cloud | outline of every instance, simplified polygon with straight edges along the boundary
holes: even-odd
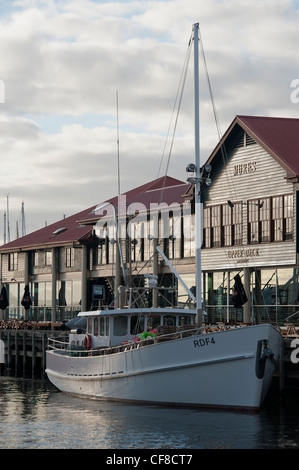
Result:
[[[0,189],[0,211],[5,209],[6,195],[10,193],[12,212],[18,213],[22,199],[25,203],[28,231],[38,229],[46,219],[53,221],[88,207],[114,195],[117,191],[116,90],[119,94],[121,181],[124,191],[157,177],[175,97],[187,51],[193,23],[199,21],[215,101],[223,133],[236,114],[298,116],[297,106],[290,101],[291,81],[298,76],[298,58],[296,48],[298,40],[298,3],[291,0],[237,0],[221,0],[119,1],[99,1],[83,0],[56,1],[21,0],[0,3],[0,78],[5,82],[5,103],[0,105],[0,146],[2,154]],[[193,100],[191,60],[169,171],[169,175],[185,180],[185,165],[193,160]],[[206,158],[216,145],[218,138],[203,68],[201,61],[201,123],[202,160]],[[161,170],[164,171],[168,154],[168,145]]]

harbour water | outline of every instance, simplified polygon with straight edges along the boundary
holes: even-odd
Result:
[[[0,449],[151,449],[299,449],[299,420],[298,389],[288,388],[281,395],[274,385],[260,413],[252,413],[198,409],[169,408],[151,405],[137,405],[106,402],[69,396],[58,391],[45,379],[31,379],[2,376],[0,380]]]

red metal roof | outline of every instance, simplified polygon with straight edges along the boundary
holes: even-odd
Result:
[[[85,217],[95,208],[91,208],[61,220],[38,230],[6,244],[0,247],[0,252],[10,251],[48,246],[49,247],[63,245],[69,243],[73,243],[88,238],[91,233],[91,227],[82,225],[78,222],[78,218]]]
[[[259,143],[285,168],[288,173],[288,176],[293,177],[299,176],[299,119],[293,118],[258,117],[253,116],[236,116],[236,122],[240,124],[247,133]]]
[[[0,252],[9,252],[19,250],[25,250],[57,246],[61,246],[86,240],[91,236],[92,228],[92,222],[96,222],[100,218],[95,215],[94,211],[98,205],[96,205],[29,234],[4,245],[0,247]],[[148,209],[150,204],[155,202],[159,203],[163,202],[169,204],[173,202],[183,202],[183,195],[189,186],[188,184],[173,178],[166,176],[150,182],[125,193],[127,205],[136,202],[143,203]],[[118,198],[117,196],[106,201],[117,207]]]
[[[184,200],[183,195],[186,192],[190,185],[174,178],[165,176],[129,191],[124,194],[127,209],[132,204],[138,203],[143,205],[148,210],[150,210],[152,204],[160,204],[164,203],[168,205],[175,203],[183,204]],[[91,216],[86,219],[80,219],[81,222],[90,223],[94,223],[101,217],[94,212]],[[118,207],[118,195],[113,198],[105,202],[107,202],[114,206],[117,213]],[[101,204],[97,205],[101,207]]]

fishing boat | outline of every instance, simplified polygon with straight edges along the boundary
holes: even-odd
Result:
[[[210,184],[209,176],[211,168],[201,168],[199,156],[198,59],[199,25],[195,23],[192,28],[194,48],[195,128],[195,164],[188,165],[188,171],[194,174],[188,180],[195,188],[196,250],[196,297],[189,291],[190,297],[195,303],[195,308],[129,308],[101,309],[78,313],[78,320],[87,322],[84,330],[75,327],[69,334],[69,340],[66,344],[51,338],[48,349],[46,372],[50,381],[60,390],[64,392],[91,398],[169,405],[226,407],[248,409],[259,409],[267,394],[279,359],[282,338],[279,331],[272,324],[239,325],[210,325],[203,322],[204,315],[201,294],[201,186],[204,182]],[[150,286],[155,289],[155,279],[149,279]],[[157,251],[167,261],[158,245]]]

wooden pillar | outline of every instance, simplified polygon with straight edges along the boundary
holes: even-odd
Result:
[[[83,244],[82,247],[82,261],[81,282],[81,311],[86,311],[87,309],[87,260],[88,258],[87,245]]]
[[[24,254],[24,280],[25,286],[28,285],[29,287],[29,254],[30,253],[26,252]],[[29,309],[25,309],[24,307],[24,319],[28,321],[29,319]]]
[[[0,271],[1,269],[0,276],[0,291],[1,289],[3,284],[2,283],[2,267],[3,255],[0,255]],[[5,310],[1,310],[0,308],[0,320],[4,320],[5,318]]]
[[[56,310],[57,286],[56,288],[57,280],[57,258],[56,253],[57,255],[57,250],[54,248],[52,248],[52,289],[51,310],[51,321],[52,323],[56,323]]]
[[[32,376],[34,375],[36,364],[36,351],[35,336],[35,332],[33,332],[32,335],[32,367]]]
[[[244,287],[246,295],[248,299],[248,301],[244,304],[243,309],[243,320],[246,324],[251,322],[251,309],[250,290],[250,271],[248,267],[244,267]]]
[[[114,291],[114,300],[115,308],[120,308],[119,293],[119,288],[121,284],[121,264],[119,244],[120,243],[116,242],[115,247],[115,270]]]
[[[230,286],[230,273],[231,272],[227,271],[227,290],[226,303],[227,301],[226,310],[226,322],[229,323],[230,321]]]
[[[18,333],[16,330],[15,335],[15,374],[16,376],[18,371],[19,365],[19,350],[18,337]]]
[[[261,306],[263,302],[262,299],[261,279],[261,270],[259,269],[255,269],[255,299],[256,305],[255,309],[256,313],[255,318],[253,319],[255,323],[259,323],[261,321],[262,311]]]
[[[26,343],[27,333],[28,332],[24,331],[23,336],[23,375],[25,376],[26,369],[26,365],[27,355],[26,357],[27,352]]]
[[[153,240],[153,275],[156,275],[158,280],[158,253],[156,249],[156,248],[158,244],[158,239],[155,235],[155,237]],[[153,288],[152,291],[152,298],[153,308],[157,308],[158,306],[158,290],[155,288]]]
[[[7,368],[10,369],[11,367],[11,335],[10,331],[8,331],[7,334]]]

